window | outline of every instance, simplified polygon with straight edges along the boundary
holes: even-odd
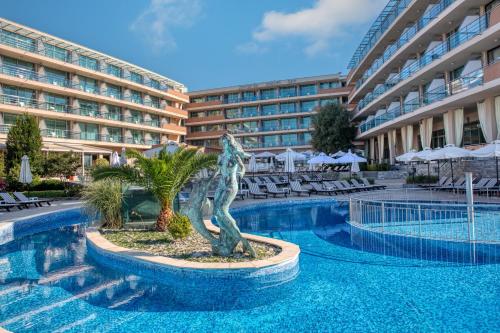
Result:
[[[200,103],[205,102],[205,98],[203,97],[196,97],[191,99],[192,103]]]
[[[119,128],[111,127],[107,127],[108,136],[105,138],[103,138],[107,141],[112,142],[122,142],[122,130]]]
[[[262,115],[266,116],[270,115],[274,115],[278,113],[278,105],[276,104],[271,104],[269,105],[264,105],[260,108],[262,108]]]
[[[121,87],[109,84],[107,84],[107,96],[113,98],[118,99],[122,99]]]
[[[311,101],[302,101],[300,104],[301,110],[299,111],[304,112],[311,112],[317,107],[318,103],[318,101],[317,100],[313,100]]]
[[[312,84],[310,85],[306,85],[300,86],[300,95],[302,96],[313,95],[317,94],[317,90],[316,85]]]
[[[143,76],[139,74],[134,72],[130,72],[130,80],[133,82],[140,83],[138,84],[143,84]]]
[[[107,111],[106,118],[110,120],[121,120],[121,118],[122,112],[120,107],[112,105],[107,105]]]
[[[157,133],[150,133],[150,138],[151,136],[150,142],[148,142],[148,144],[155,145],[160,143],[160,135]]]
[[[242,130],[245,132],[257,132],[258,130],[258,122],[256,121],[249,121],[247,122],[243,122],[242,125]]]
[[[140,111],[132,110],[130,112],[130,122],[138,124],[143,122],[143,117],[141,112]]]
[[[206,99],[208,101],[219,101],[220,97],[217,95],[210,95],[212,96],[207,96]]]
[[[230,123],[226,124],[226,129],[231,133],[236,133],[240,132],[239,130],[241,125],[239,124],[241,123]]]
[[[270,99],[272,99],[276,98],[276,89],[272,88],[273,89],[264,89],[260,91],[260,95],[261,99],[265,100]]]
[[[158,97],[154,96],[150,96],[151,106],[155,108],[160,108],[160,99]]]
[[[446,143],[445,137],[445,133],[444,129],[440,129],[442,130],[433,131],[432,135],[431,144],[431,148],[437,148],[444,147]]]
[[[240,93],[230,93],[225,96],[225,99],[227,103],[236,103],[240,101],[239,94]]]
[[[310,144],[312,137],[311,133],[304,133],[303,136],[303,141],[304,139],[303,143],[306,144]]]
[[[5,125],[15,125],[15,124],[17,120],[18,115],[5,113],[3,115],[3,121]]]
[[[160,123],[159,116],[157,115],[150,115],[150,120],[149,122],[150,126],[159,127]]]
[[[68,103],[68,98],[64,96],[52,94],[47,93],[45,98],[46,102],[46,106],[47,110],[55,111],[60,112],[66,112],[69,110]]]
[[[190,132],[193,133],[201,132],[205,132],[205,130],[204,126],[194,126],[190,127]]]
[[[210,124],[205,126],[207,132],[213,132],[222,130],[222,126],[219,124]]]
[[[26,37],[16,33],[4,30],[0,30],[1,34],[0,35],[1,42],[10,46],[21,49],[31,52],[35,52],[36,48],[36,42],[34,39]]]
[[[450,72],[451,79],[452,81],[457,79],[460,78],[464,69],[464,66],[460,66],[462,67],[459,67]]]
[[[45,68],[45,78],[47,83],[59,86],[67,87],[68,85],[68,73],[61,71],[53,69],[47,68]]]
[[[79,84],[80,90],[84,91],[88,93],[98,94],[98,90],[97,81],[93,79],[81,76],[79,76]]]
[[[139,91],[131,90],[131,101],[138,104],[143,104],[142,94]]]
[[[87,56],[81,55],[79,55],[79,65],[82,67],[96,71],[98,70],[98,61],[95,59]]]
[[[234,109],[226,109],[226,117],[227,119],[240,118],[241,116],[240,109],[236,108]]]
[[[201,111],[202,112],[191,112],[190,114],[191,118],[200,118],[205,117],[205,112]]]
[[[255,101],[256,99],[256,95],[254,91],[245,91],[247,92],[243,92],[243,100],[246,101]]]
[[[284,130],[297,129],[297,119],[295,118],[288,118],[286,119],[281,119],[281,129]]]
[[[213,116],[221,116],[223,114],[221,110],[209,110],[208,109],[207,114],[208,117]]]
[[[243,107],[243,117],[256,117],[258,115],[257,112],[257,107],[251,106],[253,107]]]
[[[243,146],[247,148],[255,148],[259,147],[259,142],[257,137],[244,137],[243,140]]]
[[[150,79],[150,86],[153,88],[160,90],[161,86],[160,82],[158,80]]]
[[[296,96],[296,88],[294,87],[282,87],[284,88],[280,88],[280,96],[281,98],[292,97]]]
[[[69,54],[68,50],[61,48],[51,44],[45,43],[44,42],[44,47],[45,53],[44,51],[45,56],[62,61],[67,62],[69,59]]]
[[[329,99],[321,99],[320,102],[320,106],[325,106],[329,104],[338,104],[339,102],[338,98],[331,98]]]
[[[283,113],[292,113],[296,112],[295,103],[283,103],[281,104],[280,105],[280,111]]]
[[[320,83],[320,89],[327,89],[340,88],[342,87],[342,83],[339,81],[332,81],[330,82],[324,82]]]
[[[301,128],[311,128],[312,126],[312,121],[311,117],[303,117],[301,121]]]
[[[80,129],[80,139],[85,140],[90,140],[97,141],[98,139],[98,125],[94,124],[84,123],[79,123]]]
[[[267,120],[262,122],[262,130],[265,131],[270,131],[279,130],[279,121],[277,120]]]
[[[479,122],[474,122],[470,123],[464,124],[463,141],[463,146],[472,145],[484,144],[486,142],[481,129],[480,124]]]
[[[108,64],[107,65],[107,73],[110,75],[120,78],[122,77],[122,71],[120,67],[114,65]]]
[[[299,144],[297,134],[284,134],[286,135],[281,135],[281,141],[283,146],[294,146]]]
[[[96,117],[99,111],[99,107],[98,103],[91,101],[83,100],[79,100],[80,110],[80,114],[84,116],[89,116]]]
[[[35,68],[34,64],[20,60],[7,57],[2,57],[3,66],[2,67],[2,72],[9,75],[18,77],[23,78],[33,79],[36,77]]]
[[[70,136],[68,130],[69,126],[67,121],[50,119],[45,119],[46,130],[42,131],[42,135],[51,137],[64,138],[69,138]]]
[[[278,135],[273,135],[269,136],[263,136],[263,139],[264,147],[273,147],[280,146],[280,136]]]
[[[496,48],[489,51],[488,52],[488,64],[494,64],[500,61],[500,47],[496,47]]]
[[[15,87],[16,86],[3,86],[4,103],[24,107],[35,107],[36,105],[35,95],[35,91],[33,90]]]

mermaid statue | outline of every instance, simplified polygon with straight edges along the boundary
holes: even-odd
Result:
[[[256,253],[248,240],[243,237],[234,219],[229,212],[229,207],[237,195],[238,187],[238,177],[243,177],[245,170],[243,162],[243,158],[248,156],[243,150],[240,144],[229,134],[225,134],[219,139],[223,150],[218,159],[218,170],[208,179],[202,180],[195,184],[192,192],[190,196],[190,201],[182,212],[189,217],[194,228],[205,238],[210,242],[214,253],[223,256],[228,256],[232,254],[240,242],[244,251],[255,257]],[[220,175],[215,193],[213,208],[213,217],[221,230],[218,239],[209,232],[203,222],[203,206],[206,202],[206,196],[209,186],[217,175]]]

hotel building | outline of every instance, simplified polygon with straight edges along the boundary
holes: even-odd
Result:
[[[218,149],[218,139],[222,134],[227,132],[233,134],[241,143],[246,151],[282,151],[289,147],[298,150],[306,150],[311,149],[312,116],[316,113],[318,107],[330,103],[345,104],[350,90],[346,85],[344,76],[337,74],[251,84],[190,92],[190,103],[185,106],[190,115],[186,123],[188,131],[186,139],[188,144]]]
[[[459,146],[480,145],[500,138],[500,1],[482,0],[390,0],[364,38],[350,61],[347,85],[353,88],[348,101],[354,122],[358,124],[357,140],[364,140],[368,158],[374,161],[394,163],[395,156],[413,149],[442,147],[447,144]]]
[[[46,150],[64,151],[69,149],[86,153],[104,153],[123,148],[148,149],[154,145],[171,141],[182,141],[186,133],[184,122],[188,115],[183,106],[189,101],[184,85],[163,76],[115,58],[90,49],[4,19],[0,19],[0,144],[4,144],[9,129],[14,123],[17,116],[26,113],[37,117]]]

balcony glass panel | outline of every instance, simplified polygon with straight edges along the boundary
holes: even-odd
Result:
[[[79,89],[83,91],[88,93],[97,94],[99,93],[97,81],[93,79],[81,76],[79,76]]]
[[[311,117],[303,117],[301,120],[301,128],[311,128],[312,124],[312,120]]]
[[[318,106],[318,102],[317,100],[313,100],[311,101],[302,101],[300,104],[300,111],[303,112],[311,112]]]
[[[300,95],[302,96],[313,95],[317,94],[317,86],[314,84],[310,84],[312,85],[308,85],[300,86]]]
[[[223,110],[208,110],[207,112],[207,116],[210,117],[217,116],[221,116],[223,114],[222,111]]]
[[[134,130],[132,130],[131,133],[132,134],[131,141],[130,143],[137,144],[144,144],[144,140],[142,132]]]
[[[113,98],[118,99],[122,99],[122,93],[121,88],[122,87],[109,84],[107,84],[107,96]]]
[[[320,106],[325,106],[329,104],[337,104],[339,103],[338,98],[331,98],[329,99],[321,99],[320,102]]]
[[[108,105],[106,106],[107,110],[107,113],[105,114],[105,118],[111,120],[117,120],[117,121],[122,119],[122,112],[120,107],[112,105]]]
[[[34,90],[16,87],[14,86],[3,86],[3,103],[17,106],[35,108],[37,104],[36,101],[36,94]]]
[[[80,131],[80,138],[81,140],[85,140],[98,141],[99,137],[98,132],[98,125],[94,124],[83,123],[79,123]]]
[[[243,101],[255,101],[256,99],[256,93],[253,91],[245,91],[247,92],[243,92],[242,97],[243,95]]]
[[[67,121],[51,119],[45,119],[45,123],[46,129],[42,131],[42,135],[45,136],[59,138],[70,138],[70,134],[68,130],[69,126],[69,124]]]
[[[158,97],[154,96],[149,96],[150,98],[151,106],[155,108],[160,108],[160,99]]]
[[[130,112],[130,118],[128,119],[129,121],[130,122],[138,124],[143,122],[143,116],[141,112],[140,111],[132,110]]]
[[[134,72],[130,72],[130,81],[135,82],[141,84],[143,84],[144,80],[142,75],[139,74]]]
[[[285,119],[281,119],[281,128],[282,130],[286,130],[297,129],[297,119],[295,118],[289,118]]]
[[[69,59],[69,51],[51,44],[45,43],[44,44],[44,52],[45,56],[62,61],[67,62]]]
[[[255,117],[259,114],[257,112],[257,107],[243,107],[243,117]]]
[[[5,74],[21,78],[25,78],[33,80],[37,80],[37,73],[35,72],[35,68],[34,64],[20,60],[7,57],[2,57],[2,73]]]
[[[96,71],[98,70],[98,61],[95,59],[87,56],[81,55],[79,55],[79,66]]]
[[[155,89],[160,90],[161,86],[160,82],[158,80],[150,79],[150,85],[149,83],[150,87],[151,87]]]
[[[212,96],[207,96],[206,99],[208,101],[219,101],[220,98],[219,95],[210,95]]]
[[[110,75],[120,78],[122,77],[122,69],[119,67],[114,65],[108,64],[107,65],[107,73]]]
[[[258,148],[259,146],[259,139],[256,137],[244,137],[243,140],[243,146],[246,148]]]
[[[276,89],[264,89],[260,91],[260,98],[263,100],[272,99],[276,98],[277,94],[276,93]]]
[[[225,96],[226,103],[238,103],[240,101],[239,94],[240,93],[230,93]]]
[[[263,136],[263,141],[264,147],[276,147],[280,146],[280,136],[278,135],[273,135],[269,136]]]
[[[122,130],[119,128],[111,127],[107,127],[107,132],[109,133],[105,136],[102,136],[101,139],[103,141],[121,143],[122,141]]]
[[[294,87],[284,87],[279,89],[279,95],[281,98],[294,97],[296,96],[296,88]]]
[[[0,43],[13,47],[25,50],[25,51],[34,52],[36,51],[36,42],[34,39],[26,37],[16,33],[4,30],[0,30]]]
[[[274,115],[278,114],[278,105],[276,104],[271,104],[269,105],[265,105],[261,106],[261,114],[264,116]]]
[[[297,134],[283,134],[285,135],[281,135],[281,141],[283,146],[292,146],[299,145],[298,137]]]
[[[262,122],[262,130],[265,131],[271,131],[278,130],[279,128],[279,121],[277,120],[267,120]]]
[[[133,90],[131,90],[130,93],[131,93],[130,98],[131,98],[131,102],[139,104],[143,104],[143,100],[141,92]]]
[[[225,114],[226,112],[226,118],[229,119],[240,118],[241,116],[241,114],[240,109],[234,108],[236,109],[226,109]]]
[[[86,116],[96,117],[98,115],[99,111],[99,107],[98,103],[91,101],[83,100],[79,100],[80,112],[81,115]]]
[[[248,122],[243,122],[242,125],[242,131],[245,132],[257,132],[258,130],[258,122],[254,121],[250,121]]]
[[[342,86],[341,82],[339,81],[332,81],[330,82],[324,82],[320,83],[320,89],[328,89],[341,88]]]
[[[283,113],[292,113],[296,112],[296,104],[294,103],[284,103],[280,104],[280,111]]]
[[[69,105],[68,107],[69,102],[68,97],[62,96],[61,95],[49,94],[47,93],[45,97],[46,104],[45,105],[47,110],[55,111],[60,112],[68,112],[69,110]]]
[[[68,87],[69,83],[68,78],[69,74],[65,72],[53,69],[47,68],[45,68],[45,72],[44,81],[50,84],[64,87]]]

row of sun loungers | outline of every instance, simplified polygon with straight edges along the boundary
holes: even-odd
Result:
[[[419,186],[421,187],[438,191],[452,191],[461,193],[466,191],[465,177],[461,177],[454,182],[451,178],[445,177],[441,177],[436,184],[424,184]],[[473,191],[479,195],[484,194],[498,193],[500,188],[498,186],[496,178],[481,178],[478,180],[473,178]]]
[[[31,206],[37,207],[41,207],[44,202],[48,205],[51,205],[51,201],[46,199],[41,199],[34,197],[26,197],[23,193],[19,192],[13,192],[14,197],[9,194],[10,193],[2,192],[0,194],[1,199],[0,203],[0,207],[8,211],[12,208],[16,207],[19,209],[28,208]]]

